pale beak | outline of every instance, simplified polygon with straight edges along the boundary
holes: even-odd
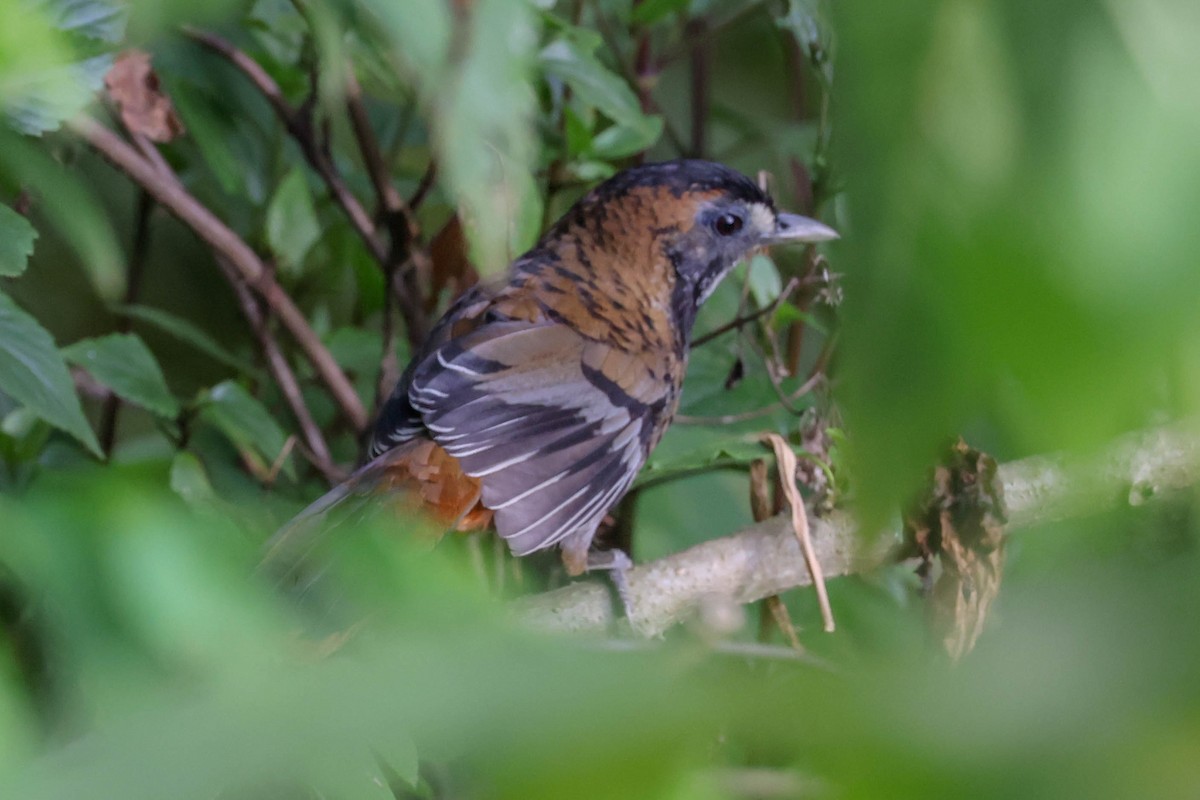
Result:
[[[839,234],[829,226],[808,217],[787,213],[778,213],[775,231],[762,237],[761,243],[765,245],[792,243],[808,243],[832,240],[839,238]]]

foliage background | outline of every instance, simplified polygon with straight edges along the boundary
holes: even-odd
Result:
[[[1189,0],[859,3],[668,0],[405,0],[116,3],[108,0],[2,0],[0,95],[9,126],[0,131],[0,558],[5,577],[0,605],[0,791],[11,797],[772,796],[1190,796],[1200,787],[1195,524],[1190,496],[1021,533],[1013,539],[997,618],[973,655],[953,669],[928,648],[914,579],[900,567],[831,584],[839,632],[822,636],[811,597],[787,598],[813,660],[744,654],[753,624],[723,636],[699,623],[642,649],[515,630],[483,583],[515,592],[513,573],[485,543],[454,540],[428,554],[382,523],[350,526],[326,543],[331,572],[299,600],[255,568],[262,540],[359,456],[360,429],[424,324],[470,274],[497,271],[591,183],[640,158],[704,156],[770,175],[779,205],[830,220],[845,238],[826,250],[755,259],[705,306],[698,334],[760,308],[772,312],[695,349],[682,413],[622,514],[640,561],[746,526],[748,433],[780,431],[832,482],[809,481],[815,503],[851,503],[872,530],[918,485],[946,437],[962,432],[1002,460],[1062,447],[1087,452],[1117,433],[1195,412],[1200,184],[1199,12]],[[119,52],[145,51],[186,132],[158,145],[120,117],[103,82]],[[115,142],[156,170],[149,184],[180,186],[230,234],[215,245],[110,163]],[[340,396],[312,353],[330,354],[350,391]],[[231,47],[261,68],[257,87],[233,62]],[[528,585],[547,580],[536,566],[522,570]]]

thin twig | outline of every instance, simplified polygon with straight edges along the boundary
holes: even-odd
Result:
[[[134,232],[129,261],[123,305],[128,306],[137,302],[140,291],[149,246],[150,232],[150,218],[155,204],[153,199],[145,190],[138,192]],[[122,404],[120,396],[113,392],[104,403],[98,428],[98,439],[105,456],[111,456],[115,442],[118,418]],[[118,332],[127,333],[133,328],[129,315],[121,314],[118,318],[116,327]]]
[[[769,357],[758,347],[756,343],[752,343],[753,348],[763,361],[768,378],[779,401],[791,414],[799,415],[805,410],[792,406],[793,399],[785,390],[782,385],[783,377],[780,373],[785,372],[790,375],[780,356],[777,339],[772,331],[766,329],[765,336],[772,352]]]
[[[774,301],[768,306],[732,320],[708,332],[694,340],[691,347],[696,348],[728,332],[740,329],[749,323],[774,314],[800,285],[800,279],[792,277]]]
[[[437,162],[431,159],[425,171],[422,175],[412,196],[408,201],[408,205],[411,211],[415,212],[427,197],[429,192],[433,185],[437,174]]]
[[[361,103],[361,90],[352,71],[348,70],[347,102],[353,128],[373,183],[380,198],[392,243],[388,247],[379,238],[375,223],[337,171],[328,149],[328,136],[319,142],[312,115],[314,95],[300,108],[293,108],[287,101],[279,87],[257,62],[223,38],[197,29],[185,28],[185,33],[193,40],[225,58],[244,73],[275,110],[291,137],[296,141],[309,164],[323,180],[335,201],[343,210],[370,253],[383,271],[389,287],[391,274],[399,269],[403,279],[397,294],[397,304],[405,320],[409,342],[415,346],[424,339],[426,324],[419,288],[412,272],[413,267],[421,268],[420,250],[411,246],[418,232],[414,218],[390,184],[383,159]]]
[[[765,5],[767,0],[752,0],[727,16],[717,20],[707,22],[701,37],[701,41],[711,41],[719,33],[731,26],[740,22],[752,13]],[[698,42],[685,40],[675,46],[666,48],[659,56],[659,64],[664,65],[669,64],[689,54],[692,46]]]
[[[674,419],[674,424],[695,425],[727,425],[746,421],[769,415],[782,408],[786,409],[793,414],[798,414],[802,410],[790,408],[790,404],[794,402],[810,392],[826,379],[822,372],[814,372],[803,384],[786,396],[786,401],[779,400],[767,406],[745,412],[724,415],[710,416],[696,416],[677,414]]]
[[[114,133],[89,117],[79,116],[71,124],[72,130],[114,166],[153,196],[155,200],[189,227],[216,252],[228,259],[243,280],[260,295],[296,341],[357,433],[364,430],[368,422],[366,412],[351,383],[290,296],[280,287],[257,254],[235,233],[181,186],[177,179],[166,177]]]
[[[218,255],[217,259],[232,287],[245,317],[259,341],[268,367],[301,430],[313,463],[331,485],[344,478],[344,473],[334,464],[328,446],[305,401],[298,380],[270,328],[261,308],[252,293],[225,257]]]
[[[345,100],[352,127],[366,170],[374,188],[380,208],[385,214],[398,211],[405,206],[404,200],[393,185],[380,147],[370,122],[363,98],[361,86],[352,68],[346,68],[346,91]]]
[[[271,105],[289,133],[298,144],[307,161],[325,183],[335,201],[343,210],[370,253],[379,264],[384,265],[388,256],[387,248],[378,239],[373,221],[363,206],[348,188],[325,151],[318,142],[309,104],[297,110],[286,99],[277,83],[255,60],[222,37],[186,26],[183,33],[194,41],[226,59],[244,74]]]
[[[711,57],[709,43],[704,34],[708,22],[702,16],[688,21],[685,28],[685,39],[689,44],[689,57],[691,101],[690,113],[691,117],[691,157],[702,158],[707,154],[707,128],[710,109],[710,84],[709,77]]]
[[[347,67],[346,101],[348,113],[360,153],[376,194],[382,220],[390,236],[390,246],[381,263],[385,277],[385,290],[390,298],[385,303],[385,336],[390,337],[390,312],[393,299],[404,319],[409,343],[415,348],[424,339],[427,323],[417,272],[425,266],[424,251],[417,245],[420,235],[420,227],[412,210],[392,184],[382,152],[369,120],[359,84],[352,68]],[[384,338],[385,358],[391,347],[390,338]]]

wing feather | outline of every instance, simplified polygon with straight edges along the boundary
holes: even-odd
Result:
[[[644,359],[586,339],[566,325],[498,320],[447,342],[418,366],[410,377],[409,400],[432,438],[460,461],[464,473],[481,480],[483,505],[495,511],[495,527],[518,556],[546,547],[573,535],[590,537],[605,515],[626,492],[649,452],[671,388],[655,378]]]

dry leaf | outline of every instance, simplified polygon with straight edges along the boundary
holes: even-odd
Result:
[[[986,454],[968,447],[960,438],[944,463],[935,468],[932,487],[906,519],[905,534],[909,551],[923,559],[921,574],[928,578],[935,555],[940,561],[941,573],[928,592],[931,629],[951,657],[957,659],[972,649],[986,622],[990,608],[998,593],[1003,574],[1005,513],[1002,489],[995,460]]]
[[[432,311],[436,306],[443,291],[449,289],[453,298],[478,282],[479,276],[469,259],[466,239],[459,216],[454,215],[434,237],[430,243],[431,279],[431,291],[426,303],[426,311]]]
[[[156,142],[167,142],[184,133],[184,127],[169,97],[161,91],[158,78],[150,64],[150,54],[139,50],[129,50],[118,56],[104,79],[109,95],[118,108],[123,123],[130,132]]]
[[[796,483],[797,461],[795,453],[783,437],[777,434],[770,433],[761,435],[760,440],[774,450],[780,477],[780,485],[790,505],[793,528],[812,578],[812,583],[817,595],[825,632],[832,632],[836,629],[829,601],[822,570],[811,540],[806,509]]]

